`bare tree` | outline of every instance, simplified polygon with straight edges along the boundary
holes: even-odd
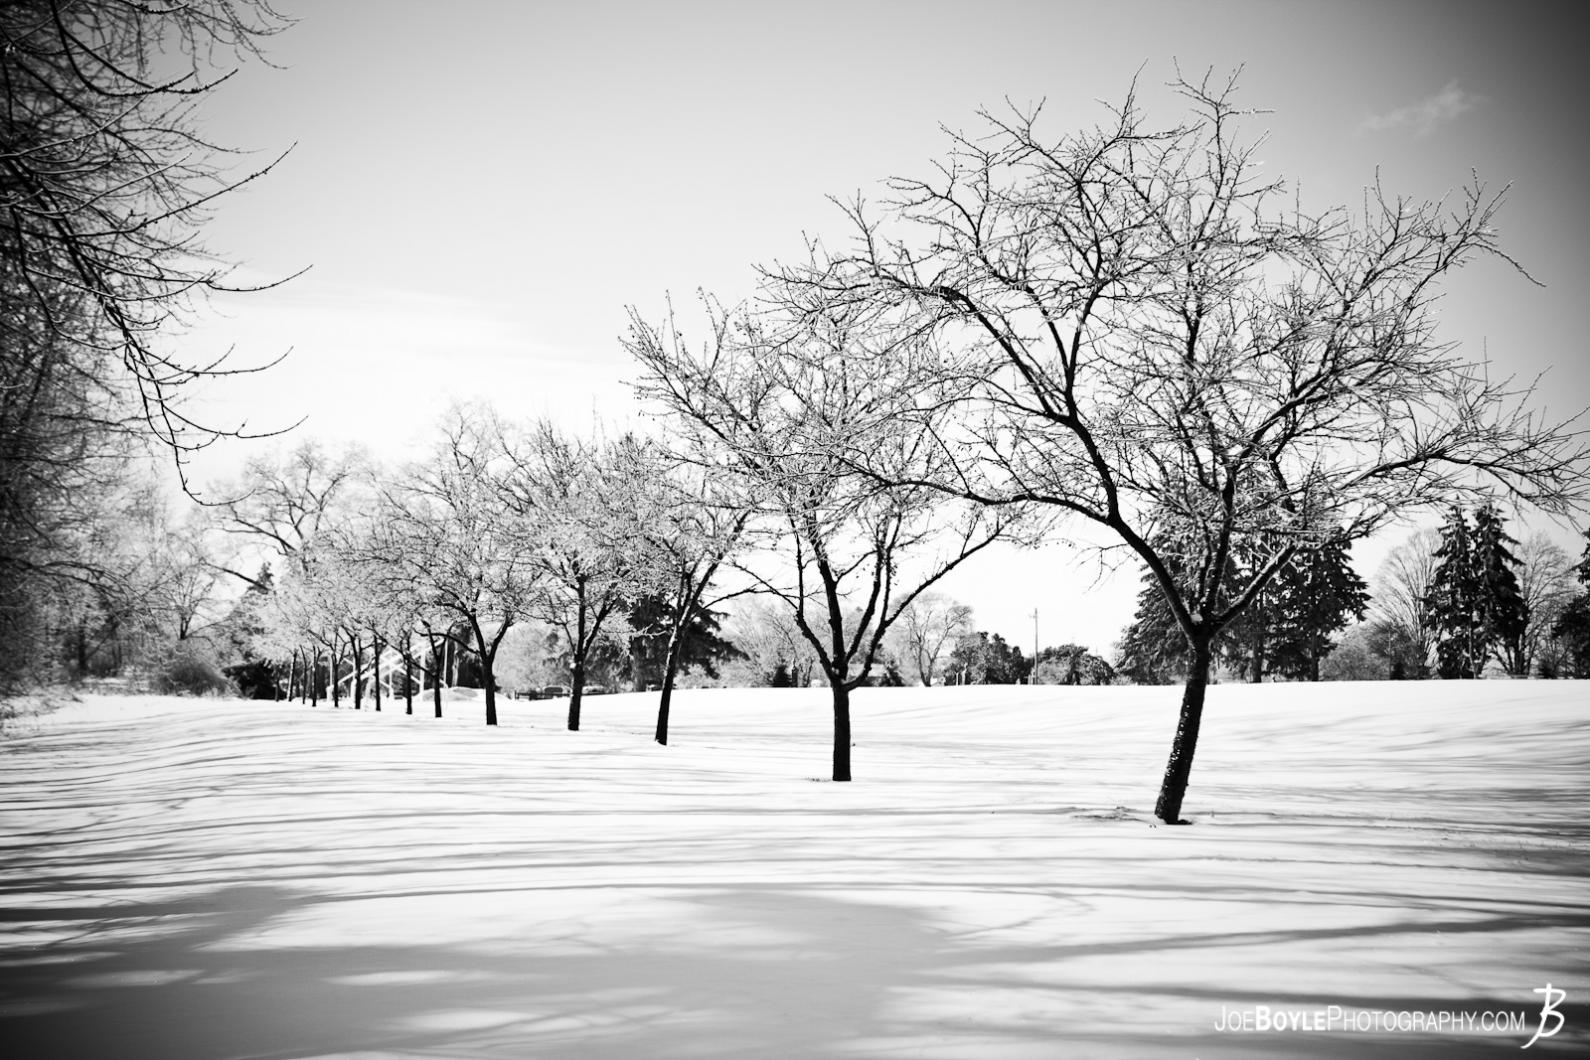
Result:
[[[626,345],[643,366],[642,395],[665,409],[698,465],[736,480],[756,512],[752,538],[770,562],[738,564],[764,592],[783,601],[815,655],[833,694],[833,780],[851,780],[851,692],[866,683],[887,634],[908,606],[939,579],[1003,534],[1004,518],[960,506],[921,486],[882,486],[853,468],[848,454],[859,447],[900,475],[921,474],[934,454],[927,426],[889,416],[896,393],[877,345],[913,342],[913,335],[883,330],[887,322],[823,306],[777,305],[760,315],[726,313],[708,300],[709,338],[699,349],[686,343],[672,319],[656,328],[634,314]],[[766,292],[774,301],[801,295],[774,285]]]
[[[1574,559],[1545,532],[1536,532],[1524,538],[1517,550],[1519,592],[1526,609],[1526,621],[1522,634],[1514,643],[1502,645],[1503,663],[1510,674],[1528,677],[1551,637],[1553,627],[1577,592]]]
[[[733,485],[711,471],[651,445],[637,444],[626,453],[632,465],[624,478],[633,483],[640,537],[634,545],[643,547],[643,562],[648,568],[646,579],[663,604],[659,630],[648,631],[663,638],[663,665],[655,739],[658,744],[668,744],[672,695],[687,645],[690,629],[701,615],[747,591],[741,586],[725,590],[716,586],[720,575],[740,545],[752,512],[746,498]]]
[[[332,452],[311,438],[287,450],[249,458],[239,479],[215,490],[224,498],[207,507],[218,533],[241,544],[245,554],[219,560],[217,569],[257,588],[256,578],[247,572],[259,553],[286,560],[305,547],[318,533],[345,523],[355,509],[371,499],[375,470],[366,452],[355,446]]]
[[[497,427],[505,468],[505,498],[524,525],[533,528],[534,546],[529,554],[539,576],[539,590],[534,599],[534,613],[564,634],[571,651],[571,690],[567,727],[574,732],[580,728],[583,695],[592,651],[600,641],[606,622],[635,595],[645,571],[640,514],[636,501],[642,490],[635,476],[642,466],[625,453],[633,443],[626,439],[607,445],[571,437],[544,421],[521,433]]]
[[[1435,553],[1441,539],[1438,530],[1428,529],[1416,533],[1388,554],[1377,573],[1370,606],[1370,622],[1377,631],[1378,649],[1395,666],[1400,663],[1409,679],[1427,678],[1436,640],[1436,631],[1430,614],[1428,600],[1433,588],[1437,563]]]
[[[1154,813],[1165,822],[1181,822],[1216,640],[1296,554],[1325,544],[1364,537],[1407,511],[1500,492],[1560,513],[1584,504],[1586,447],[1566,426],[1543,423],[1524,406],[1529,390],[1493,380],[1435,337],[1435,299],[1443,276],[1476,257],[1506,262],[1493,226],[1502,198],[1474,185],[1450,202],[1410,202],[1370,188],[1361,211],[1308,215],[1257,167],[1257,143],[1241,139],[1233,82],[1174,82],[1191,113],[1177,126],[1151,127],[1132,93],[1094,129],[1055,138],[1040,133],[1037,111],[984,112],[980,131],[957,136],[932,180],[898,179],[881,214],[859,201],[847,208],[856,238],[848,259],[819,280],[831,295],[914,309],[934,325],[949,355],[900,362],[901,387],[933,396],[919,416],[939,416],[943,378],[962,384],[958,432],[940,436],[953,470],[932,481],[945,492],[991,505],[1037,504],[1102,526],[1148,566],[1188,643],[1191,659],[1176,732]],[[1223,576],[1234,548],[1256,558],[1235,586]]]
[[[542,578],[534,556],[535,541],[530,527],[513,508],[490,411],[470,406],[451,409],[442,422],[440,443],[429,461],[415,466],[391,495],[389,507],[396,541],[402,545],[394,552],[403,572],[423,596],[421,611],[446,614],[453,620],[435,632],[476,653],[481,663],[487,726],[497,725],[494,660],[505,635],[528,611]],[[455,636],[455,628],[467,629],[470,640]]]
[[[4,262],[41,315],[47,332],[96,365],[91,374],[120,369],[133,388],[137,411],[156,439],[181,457],[232,432],[198,424],[179,407],[178,395],[195,380],[229,374],[222,357],[200,365],[175,361],[158,337],[201,293],[226,287],[227,268],[208,262],[195,239],[216,198],[265,174],[271,163],[237,179],[216,159],[233,153],[199,137],[191,124],[195,103],[232,75],[214,64],[258,58],[261,43],[287,23],[265,0],[191,0],[155,5],[98,0],[15,0],[0,10],[0,45],[8,74],[0,83],[7,104],[0,181]],[[75,292],[75,312],[64,312],[53,294],[63,288]]]
[[[897,631],[901,652],[910,662],[923,686],[932,687],[940,664],[961,635],[972,632],[972,609],[942,594],[929,592],[921,595],[904,611]]]
[[[780,603],[776,605],[759,600],[740,603],[726,625],[728,638],[744,657],[751,671],[750,684],[767,683],[783,667],[792,687],[807,687],[817,671],[817,656],[800,630],[791,611]]]

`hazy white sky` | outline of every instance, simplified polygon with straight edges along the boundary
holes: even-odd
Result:
[[[1244,66],[1242,100],[1266,111],[1251,127],[1271,133],[1262,157],[1314,207],[1355,202],[1376,173],[1390,192],[1434,198],[1478,178],[1513,190],[1500,222],[1504,244],[1544,286],[1538,287],[1495,263],[1473,265],[1448,286],[1443,333],[1505,374],[1548,373],[1540,403],[1559,418],[1590,404],[1590,374],[1578,320],[1590,283],[1590,216],[1582,189],[1588,151],[1571,3],[1401,2],[998,3],[514,2],[507,0],[276,0],[298,23],[270,44],[273,67],[246,68],[204,110],[203,125],[217,141],[270,154],[297,145],[270,177],[223,202],[207,245],[253,280],[313,268],[277,291],[216,301],[217,314],[180,341],[200,354],[235,344],[239,362],[294,352],[270,373],[209,388],[208,412],[265,429],[308,417],[299,432],[400,457],[452,399],[487,398],[511,416],[555,415],[573,428],[634,415],[624,382],[633,372],[618,342],[629,303],[656,314],[666,296],[706,287],[730,302],[749,292],[754,264],[798,253],[803,233],[839,232],[839,215],[824,197],[874,189],[885,176],[922,174],[946,144],[938,125],[969,126],[979,105],[1043,100],[1050,131],[1089,124],[1139,76],[1153,119],[1177,117],[1161,87],[1178,60],[1185,71]],[[1063,550],[986,559],[947,587],[977,609],[979,624],[1030,648],[1036,606],[1044,644],[1075,640],[1106,652],[1130,615],[1136,577],[1126,573],[1101,586]],[[238,445],[206,453],[199,476],[226,474],[248,450]]]

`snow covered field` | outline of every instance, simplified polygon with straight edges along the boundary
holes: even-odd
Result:
[[[322,707],[154,698],[92,698],[16,726],[0,747],[0,1050],[7,1058],[682,1058],[1427,1057],[1516,1055],[1540,1023],[1545,984],[1567,991],[1564,1027],[1524,1056],[1590,1052],[1590,688],[1585,682],[1214,687],[1186,807],[1194,827],[1156,827],[1149,814],[1173,730],[1177,688],[868,690],[856,698],[856,783],[827,783],[828,713],[822,690],[691,691],[676,698],[671,748],[649,742],[654,695],[589,699],[582,733],[561,730],[562,702],[503,702],[504,725],[486,730],[479,703],[451,702],[449,719]]]

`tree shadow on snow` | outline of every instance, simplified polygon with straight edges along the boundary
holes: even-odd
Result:
[[[697,888],[648,907],[664,915],[633,938],[584,938],[578,922],[562,938],[504,939],[503,945],[419,944],[285,945],[271,942],[272,923],[360,898],[316,896],[280,886],[233,886],[181,901],[7,912],[7,928],[49,925],[61,940],[29,949],[8,947],[0,973],[0,1038],[9,1057],[57,1060],[208,1060],[339,1055],[471,1058],[732,1058],[1151,1056],[1212,1057],[1501,1056],[1523,1044],[1512,1037],[1221,1034],[1210,1025],[1222,1006],[1450,1010],[1451,998],[1369,997],[1282,989],[1260,993],[1158,983],[1142,993],[1058,984],[1044,974],[1103,952],[1132,953],[1149,963],[1178,947],[1280,944],[1296,938],[1347,937],[1398,926],[1138,939],[1111,945],[991,946],[947,931],[919,908],[782,889]],[[1029,1011],[933,1013],[922,999],[1012,995],[1028,997]],[[1561,1008],[1571,1031],[1537,1049],[1548,1056],[1584,1046],[1590,1007],[1576,1001]],[[1136,1016],[1168,1001],[1209,1014],[1198,1026],[1173,1026]],[[1526,1008],[1521,997],[1465,1000],[1465,1012]],[[1449,929],[1506,931],[1515,926],[1505,917]],[[1100,993],[1113,994],[1120,1009],[1099,1010]],[[1561,927],[1584,927],[1585,917],[1566,914]]]

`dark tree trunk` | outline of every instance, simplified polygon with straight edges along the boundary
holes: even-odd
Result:
[[[414,665],[412,657],[412,639],[405,644],[405,649],[403,657],[404,665],[404,685],[407,716],[413,714],[413,699],[414,683],[413,679]]]
[[[318,648],[314,648],[310,655],[310,663],[308,679],[308,701],[310,706],[315,708],[318,704],[320,691],[318,682],[319,676],[319,657]]]
[[[328,656],[328,681],[334,709],[340,708],[340,692],[339,673],[340,665],[334,645]]]
[[[362,655],[362,646],[358,638],[351,638],[350,643],[353,667],[351,688],[353,699],[353,709],[358,710],[362,708],[364,688],[364,661]]]
[[[663,746],[668,744],[671,701],[671,697],[683,648],[684,633],[682,629],[676,631],[671,638],[664,668],[655,741]]]
[[[470,619],[476,638],[480,661],[485,703],[485,725],[494,727],[498,725],[498,718],[496,706],[494,670],[494,658],[497,645],[506,629],[505,625],[501,628],[495,641],[488,645],[484,632],[477,621]]]
[[[583,688],[586,670],[586,655],[589,647],[586,643],[586,628],[587,618],[583,586],[582,584],[577,603],[577,622],[572,665],[570,702],[567,727],[571,731],[579,731]]]
[[[567,722],[567,727],[571,732],[580,730],[582,699],[582,690],[586,672],[585,661],[580,652],[576,652],[572,668],[569,712]]]
[[[851,782],[851,744],[850,691],[843,682],[832,684],[834,725],[833,762],[833,780],[837,782]]]
[[[1213,654],[1210,636],[1204,635],[1193,638],[1191,659],[1176,733],[1155,810],[1156,817],[1168,824],[1182,824],[1181,811],[1192,768]]]
[[[373,655],[373,684],[374,708],[376,712],[380,712],[382,708],[380,657],[382,645],[379,637],[373,637],[372,651]]]
[[[432,681],[434,717],[439,719],[443,717],[443,712],[441,690],[441,670],[443,663],[443,655],[434,634],[428,630],[426,634],[427,642],[430,648],[430,659],[431,665],[427,671]]]

